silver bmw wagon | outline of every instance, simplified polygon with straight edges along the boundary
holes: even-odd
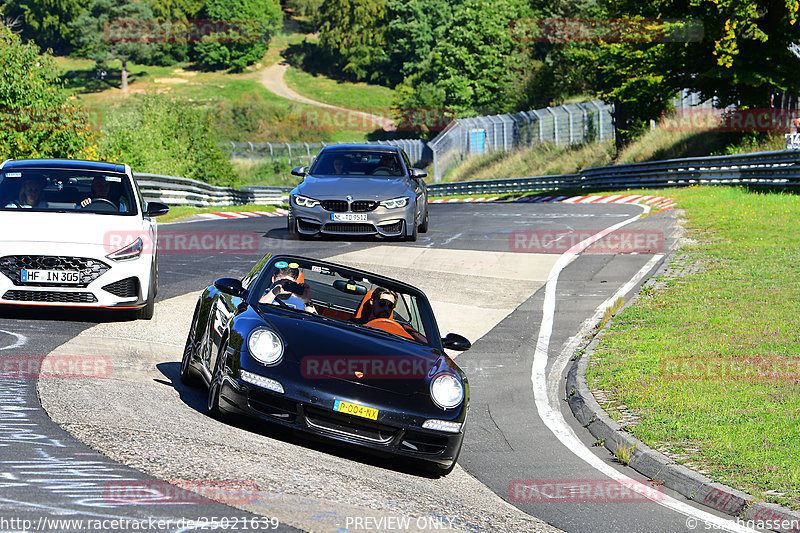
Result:
[[[293,238],[310,238],[318,234],[351,236],[358,235],[371,235],[415,241],[419,232],[428,231],[428,188],[423,180],[427,175],[425,171],[412,167],[405,152],[398,147],[385,145],[336,145],[323,148],[310,166],[293,168],[292,173],[305,179],[291,191],[288,225],[289,236]]]

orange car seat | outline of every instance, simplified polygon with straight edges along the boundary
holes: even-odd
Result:
[[[414,340],[413,336],[405,330],[401,324],[391,319],[382,318],[378,318],[370,321],[365,324],[368,327],[377,328],[395,335]]]

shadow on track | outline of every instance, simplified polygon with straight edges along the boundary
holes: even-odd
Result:
[[[437,479],[439,475],[429,472],[419,465],[408,459],[363,448],[355,449],[337,441],[285,428],[277,424],[271,424],[267,421],[233,414],[227,414],[223,423],[232,425],[240,429],[289,444],[305,447],[319,452],[334,455],[341,458],[370,465],[376,467],[416,476]],[[180,362],[157,363],[156,368],[170,381],[154,380],[159,383],[173,387],[186,405],[201,413],[205,413],[207,397],[204,387],[195,388],[182,384],[179,376]]]

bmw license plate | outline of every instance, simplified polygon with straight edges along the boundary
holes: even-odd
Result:
[[[366,222],[368,219],[367,214],[359,213],[334,213],[330,215],[332,221],[347,222]]]
[[[334,410],[340,412],[348,414],[373,420],[377,420],[379,410],[377,409],[338,400],[334,400]]]
[[[24,283],[72,283],[77,284],[81,282],[80,272],[76,271],[50,270],[26,269],[21,269],[20,281]]]

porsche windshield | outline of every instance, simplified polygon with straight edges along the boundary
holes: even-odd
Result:
[[[255,290],[259,305],[281,308],[293,312],[316,314],[331,319],[355,325],[377,329],[414,341],[434,346],[430,339],[434,339],[438,334],[432,312],[426,299],[415,294],[402,290],[402,286],[354,275],[343,269],[338,270],[298,259],[297,262],[278,261],[267,266]]]
[[[133,188],[126,174],[85,170],[24,168],[19,170],[11,169],[0,171],[0,210],[9,211],[67,212],[97,213],[111,215],[136,215],[137,211]]]
[[[345,176],[349,177],[366,176],[383,176],[396,177],[403,176],[405,173],[399,157],[396,153],[381,151],[363,151],[329,150],[321,153],[316,159],[309,173],[316,176]]]

